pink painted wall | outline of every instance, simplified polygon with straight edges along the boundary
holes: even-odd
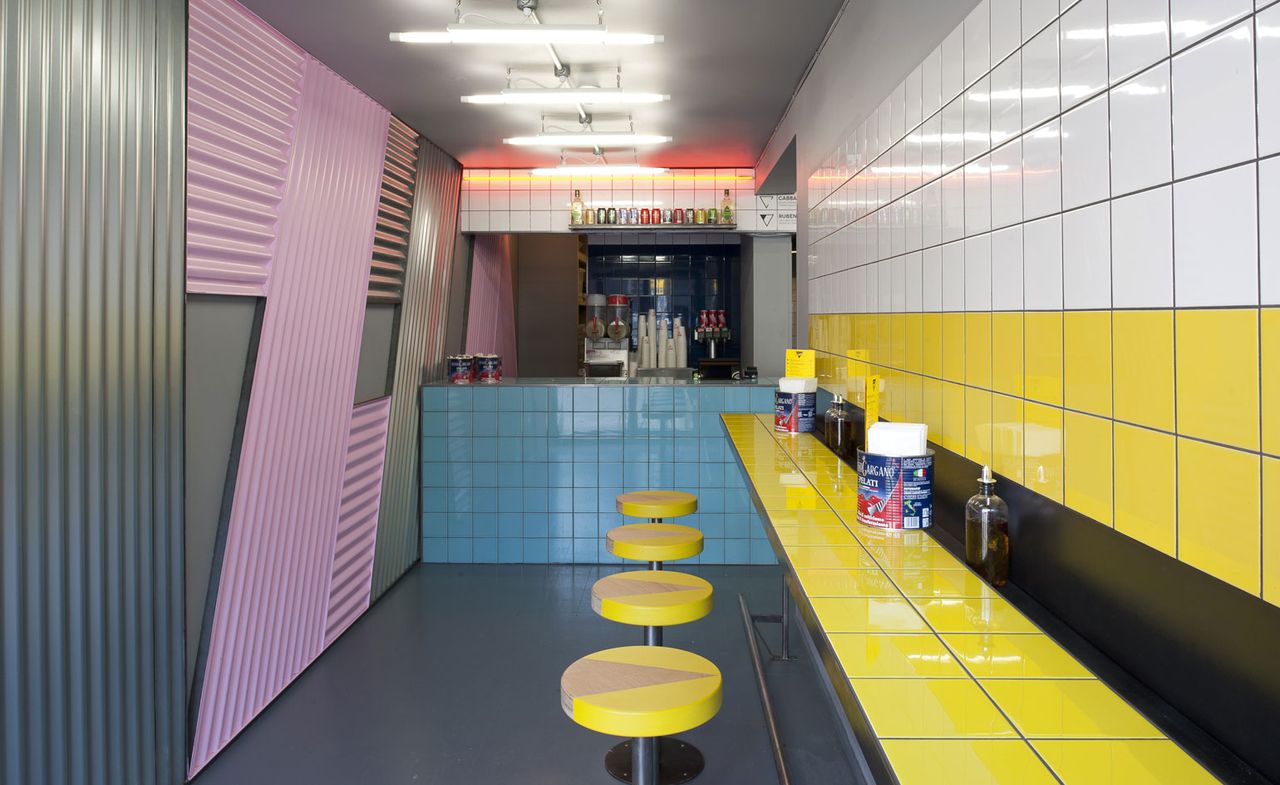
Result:
[[[476,236],[474,245],[466,338],[466,353],[493,353],[502,356],[504,377],[518,377],[516,324],[514,299],[515,238],[510,235],[482,235]]]

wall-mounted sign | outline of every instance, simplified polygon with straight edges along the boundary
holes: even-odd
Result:
[[[797,223],[796,218],[796,199],[795,195],[756,195],[757,231],[766,232],[795,232]]]

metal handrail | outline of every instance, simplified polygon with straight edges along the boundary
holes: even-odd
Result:
[[[756,631],[751,614],[744,595],[739,593],[738,597],[744,625],[750,647],[754,671],[769,734],[780,785],[791,785],[789,775],[784,757],[772,703],[766,683],[758,645]]]

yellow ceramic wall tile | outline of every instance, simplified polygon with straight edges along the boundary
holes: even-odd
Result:
[[[981,465],[990,465],[992,461],[992,396],[990,392],[969,387],[965,389],[966,432],[965,437],[966,456],[971,460]]]
[[[916,373],[922,372],[923,354],[923,316],[918,312],[904,315],[905,362],[904,366],[906,370]]]
[[[1173,312],[1166,310],[1147,311],[1114,311],[1112,318],[1113,339],[1114,415],[1116,419],[1140,424],[1170,432],[1174,430],[1175,397],[1174,392],[1174,341]]]
[[[1111,311],[1081,311],[1064,313],[1064,407],[1109,417],[1112,411],[1111,350]]]
[[[1172,741],[1140,739],[1136,740],[1039,740],[1032,743],[1066,785],[1216,785],[1219,781]]]
[[[979,686],[971,680],[949,679],[852,679],[852,687],[878,738],[907,738],[1016,737],[1016,733]]]
[[[901,369],[905,367],[907,351],[906,314],[892,314],[890,318],[891,347],[889,364],[894,368]]]
[[[890,578],[878,569],[802,569],[796,573],[803,591],[809,598],[828,597],[897,597],[899,593]]]
[[[1268,308],[1261,311],[1262,389],[1263,451],[1275,455],[1280,455],[1280,308]]]
[[[911,601],[934,630],[940,633],[1040,633],[1038,629],[1009,602],[999,597],[981,599],[963,598],[913,598]]]
[[[903,421],[910,422],[924,422],[923,397],[923,377],[910,373],[904,373],[900,375],[901,379],[902,402],[901,406]]]
[[[1258,455],[1185,439],[1178,439],[1178,556],[1180,560],[1255,595],[1260,593],[1260,558],[1261,554],[1260,459]]]
[[[878,567],[862,547],[786,546],[786,554],[794,569],[870,569]]]
[[[981,684],[1027,739],[1040,738],[1164,738],[1163,734],[1104,683],[1096,680],[985,680]]]
[[[957,453],[964,454],[965,448],[965,388],[961,385],[944,381],[942,393],[942,436],[941,443],[943,447]]]
[[[784,545],[855,545],[859,544],[852,534],[845,529],[832,527],[809,529],[791,527],[778,532],[778,539]]]
[[[967,570],[937,570],[914,568],[893,568],[886,567],[885,571],[904,596],[911,598],[988,598],[997,596],[991,588],[973,573]]]
[[[1064,416],[1064,451],[1063,470],[1064,504],[1103,524],[1111,525],[1113,518],[1112,501],[1112,421],[1068,411]]]
[[[924,313],[922,317],[922,372],[927,376],[942,377],[942,315],[938,313]]]
[[[928,627],[908,601],[900,598],[813,598],[811,603],[819,622],[828,634],[845,632],[854,633],[885,633],[928,632]]]
[[[892,353],[892,341],[891,318],[889,314],[879,314],[876,318],[876,331],[877,336],[876,349],[871,361],[884,366],[888,366],[890,362]]]
[[[1026,312],[1024,324],[1025,397],[1031,400],[1056,405],[1062,405],[1063,367],[1063,316],[1061,312]]]
[[[1019,483],[1023,483],[1024,473],[1023,429],[1023,400],[998,394],[993,396],[992,419],[992,467],[994,471]]]
[[[1063,497],[1062,474],[1062,442],[1063,415],[1062,410],[1028,402],[1024,408],[1024,419],[1025,485],[1032,490],[1061,503]]]
[[[1115,529],[1122,533],[1171,556],[1176,556],[1176,503],[1177,477],[1175,436],[1133,426],[1116,423],[1114,434]]]
[[[1084,679],[1093,678],[1092,674],[1048,636],[1040,634],[947,634],[942,636],[945,643],[972,674],[979,679],[1029,678]]]
[[[943,425],[943,382],[936,379],[925,377],[922,381],[922,407],[923,421],[928,427],[928,439],[940,445],[944,436]]]
[[[833,634],[828,636],[833,649],[848,678],[968,678],[967,674],[947,648],[932,634]]]
[[[867,551],[877,562],[881,568],[894,570],[905,569],[953,570],[966,570],[963,562],[944,548],[928,548],[924,549],[876,546],[868,546]]]
[[[989,739],[896,739],[883,741],[882,745],[900,785],[938,785],[943,782],[967,785],[1056,785],[1057,781],[1028,745],[1023,740]]]
[[[964,382],[965,362],[965,313],[945,313],[942,317],[942,377],[948,381],[959,383]]]
[[[1264,550],[1263,561],[1264,573],[1263,598],[1274,604],[1280,605],[1280,459],[1265,457],[1263,461],[1263,538]]]
[[[1254,309],[1219,309],[1215,310],[1179,310],[1176,315],[1177,397],[1178,433],[1252,450],[1259,450],[1259,372],[1258,311]]]
[[[992,315],[988,313],[965,313],[965,384],[990,390],[992,381]]]
[[[992,390],[1021,398],[1024,389],[1023,380],[1024,375],[1023,316],[1022,312],[1000,312],[992,314],[992,338]]]

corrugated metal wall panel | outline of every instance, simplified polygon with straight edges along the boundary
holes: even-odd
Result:
[[[355,387],[360,340],[389,113],[319,63],[307,59],[288,181],[280,211],[279,228],[225,546],[198,710],[189,772],[194,775],[321,652],[324,643],[330,570]]]
[[[419,532],[419,413],[418,389],[424,378],[438,375],[443,364],[448,298],[454,250],[457,241],[458,207],[462,171],[459,163],[431,143],[423,139],[419,152],[415,201],[395,362],[387,450],[371,597],[376,599],[418,559],[421,548]]]
[[[503,374],[518,378],[518,366],[514,279],[516,259],[516,244],[514,235],[485,234],[476,236],[474,243],[465,350],[467,354],[496,354],[503,358]]]
[[[287,40],[228,0],[191,0],[190,9],[188,184],[187,237],[187,292],[259,296],[266,294],[278,212],[285,184],[300,93],[305,55]]]
[[[341,501],[334,545],[325,638],[326,647],[369,607],[375,540],[386,450],[387,430],[391,399],[387,397],[358,405],[353,411],[346,455]]]
[[[414,182],[417,165],[419,141],[415,131],[393,116],[389,126],[374,246],[369,279],[369,298],[374,301],[389,302],[400,302],[402,298],[413,202]]]
[[[185,4],[174,0],[47,0],[0,3],[0,697],[0,781],[17,785],[171,785],[181,780],[183,751],[182,415],[183,215]]]

